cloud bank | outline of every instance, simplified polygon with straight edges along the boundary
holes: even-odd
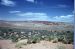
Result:
[[[44,21],[49,21],[48,17],[46,13],[37,13],[29,12],[25,12],[27,13],[23,13],[15,14],[22,17],[23,17],[27,20],[35,20],[38,21],[36,20],[41,21],[39,20]]]
[[[71,22],[75,19],[74,18],[73,19],[74,15],[65,15],[57,16],[53,16],[53,17],[48,15],[47,13],[41,13],[35,12],[37,13],[33,12],[27,12],[15,11],[10,11],[10,13],[15,15],[21,18],[18,19],[28,20],[39,21],[50,21],[63,22]]]
[[[53,17],[54,22],[55,21],[66,22],[73,22],[74,20],[74,15],[66,15],[64,16],[57,16]]]

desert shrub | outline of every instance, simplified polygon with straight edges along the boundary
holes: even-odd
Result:
[[[66,39],[62,41],[62,43],[67,44],[68,44],[68,41]]]
[[[19,40],[15,38],[14,39],[13,37],[12,42],[17,42]]]
[[[16,44],[15,47],[19,48],[17,49],[22,48],[22,45],[20,44]]]
[[[54,39],[54,37],[50,35],[46,37],[45,40],[50,41]]]
[[[43,36],[41,36],[41,40],[45,40],[45,37]]]
[[[32,43],[31,39],[28,39],[27,43],[30,44]]]
[[[72,44],[71,40],[66,38],[64,39],[63,39],[62,43],[67,44]]]
[[[66,44],[70,44],[70,41],[66,38],[64,38],[62,42],[62,43]]]
[[[40,42],[40,38],[37,36],[33,36],[31,39],[32,44],[33,43],[37,43]]]
[[[56,47],[58,48],[56,49],[66,49],[65,46],[61,45]]]
[[[67,32],[69,33],[65,33],[64,38],[62,42],[65,44],[73,44],[74,40],[74,33],[69,31]]]
[[[12,35],[11,38],[12,42],[17,42],[18,41],[18,37],[17,37],[14,35]]]
[[[53,43],[57,43],[58,42],[58,38],[55,38],[53,41]]]
[[[61,42],[63,41],[64,37],[65,36],[61,35],[59,36],[58,37],[58,41]]]
[[[27,43],[28,39],[22,39],[24,40],[20,40],[16,43],[15,47],[20,48],[23,46],[21,45],[27,45]]]

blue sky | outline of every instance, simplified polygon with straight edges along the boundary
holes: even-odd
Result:
[[[73,2],[75,1],[71,0],[0,0],[0,20],[4,20],[15,21],[25,21],[29,20],[38,21],[49,21],[64,22],[72,22],[73,20],[73,12],[74,8],[73,10],[74,6],[73,8],[74,4]]]

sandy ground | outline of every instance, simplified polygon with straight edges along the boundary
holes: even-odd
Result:
[[[58,49],[59,46],[63,47],[65,47],[61,49],[73,49],[73,45],[71,44],[63,44],[59,42],[58,43],[54,43],[46,41],[41,41],[40,43],[32,44],[30,44],[22,46],[23,47],[19,49]],[[0,47],[3,49],[17,49],[19,48],[15,48],[15,43],[12,43],[11,40],[0,40]]]

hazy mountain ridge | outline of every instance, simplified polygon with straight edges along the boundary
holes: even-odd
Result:
[[[73,30],[73,24],[62,22],[55,22],[43,21],[4,21],[0,20],[0,27],[7,27],[14,28],[27,29],[32,29],[39,30],[37,29],[42,30],[66,30],[64,29],[69,30]]]

